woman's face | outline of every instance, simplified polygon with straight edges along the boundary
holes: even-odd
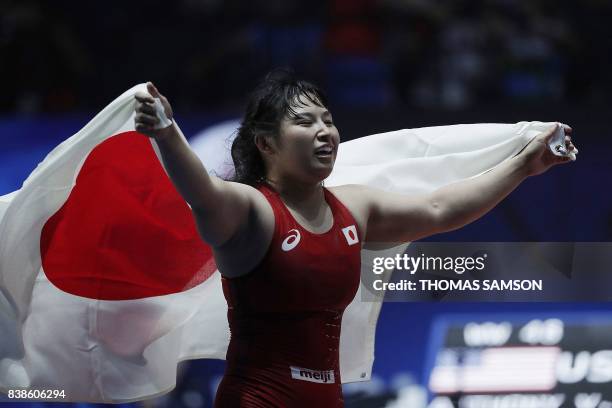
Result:
[[[340,140],[338,131],[334,124],[331,114],[325,107],[318,106],[306,99],[303,105],[294,108],[295,115],[288,115],[281,121],[277,149],[276,165],[277,169],[293,178],[309,182],[318,182],[328,177],[333,168]]]

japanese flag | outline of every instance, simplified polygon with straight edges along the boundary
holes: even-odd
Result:
[[[229,340],[226,304],[210,248],[199,239],[188,206],[174,188],[163,170],[151,140],[133,130],[134,93],[147,90],[142,83],[118,97],[76,134],[58,146],[42,161],[18,190],[0,198],[0,391],[17,388],[65,390],[66,401],[121,402],[144,399],[170,391],[175,385],[177,363],[183,359],[224,358]],[[519,152],[534,136],[552,125],[538,122],[523,122],[512,125],[491,124],[463,125],[406,130],[370,136],[341,144],[335,169],[325,185],[357,183],[410,194],[423,193],[452,182],[480,174]],[[340,354],[341,374],[344,383],[369,379],[373,360],[375,327],[381,303],[359,301],[361,288],[343,317]],[[219,154],[226,154],[225,146],[219,146]]]

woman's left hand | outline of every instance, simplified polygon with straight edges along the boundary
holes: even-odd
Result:
[[[558,126],[563,126],[566,134],[565,141],[565,146],[569,152],[577,152],[577,151],[570,137],[572,130],[570,126],[557,124],[550,130],[542,133],[534,138],[523,150],[517,157],[524,161],[528,175],[531,176],[542,174],[554,165],[566,163],[572,161],[571,157],[563,156],[558,156],[553,153],[549,146],[549,142],[558,128]]]

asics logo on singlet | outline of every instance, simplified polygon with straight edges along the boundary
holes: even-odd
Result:
[[[334,370],[313,370],[305,368],[290,366],[291,373],[291,377],[294,379],[318,383],[335,383]]]
[[[341,229],[346,239],[349,246],[356,244],[360,241],[359,240],[357,233],[355,224]]]
[[[286,252],[290,251],[296,247],[300,241],[301,237],[300,233],[297,229],[293,229],[289,231],[290,235],[282,241],[281,249]]]

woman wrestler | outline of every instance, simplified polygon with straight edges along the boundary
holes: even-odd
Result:
[[[228,305],[228,318],[231,332],[226,371],[217,393],[215,406],[223,407],[343,407],[339,364],[340,324],[344,310],[354,297],[360,281],[360,251],[363,244],[369,242],[407,242],[459,228],[483,216],[528,177],[542,173],[554,165],[567,162],[570,158],[555,156],[546,145],[555,129],[538,135],[519,154],[480,176],[448,185],[423,196],[404,196],[360,185],[346,185],[325,189],[322,181],[332,173],[340,139],[324,93],[313,84],[293,78],[290,74],[277,72],[268,76],[252,94],[231,151],[236,175],[230,182],[210,175],[174,124],[159,130],[153,98],[160,98],[167,117],[172,118],[172,109],[166,98],[149,82],[148,93],[137,93],[135,124],[136,130],[154,139],[159,149],[166,170],[177,189],[190,206],[202,239],[212,247]],[[570,150],[574,148],[568,136],[565,143]]]

